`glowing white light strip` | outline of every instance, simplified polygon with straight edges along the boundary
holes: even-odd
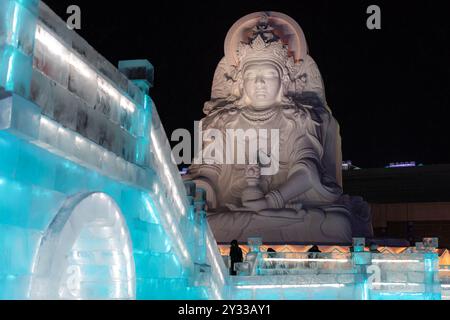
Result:
[[[437,271],[442,272],[450,272],[450,269],[440,269]]]
[[[450,288],[450,284],[442,284],[441,287],[444,288]]]
[[[422,261],[418,260],[397,260],[379,259],[372,259],[372,262],[375,263],[419,263]]]
[[[13,43],[11,44],[16,45],[17,39],[18,17],[19,7],[19,4],[15,3],[14,8],[13,18],[12,29],[12,39],[11,39]]]
[[[390,296],[394,297],[399,296],[403,297],[404,296],[422,296],[425,294],[421,293],[397,293],[381,292],[382,293],[378,293],[378,295],[385,296]]]
[[[7,87],[11,81],[11,79],[13,72],[13,62],[14,54],[12,54],[9,58],[8,63],[8,67],[7,72],[6,81]]]
[[[419,286],[422,284],[414,283],[387,283],[377,282],[373,282],[372,285],[377,286]]]
[[[332,262],[343,263],[348,262],[348,259],[319,259],[321,258],[315,259],[311,259],[303,258],[305,259],[286,258],[265,258],[264,261],[272,261],[277,262],[275,261],[284,262],[328,262]]]
[[[69,51],[54,37],[43,28],[39,25],[37,25],[35,36],[35,40],[48,49],[49,51],[58,56],[65,62],[69,62]]]
[[[135,111],[135,107],[134,103],[129,100],[129,99],[124,96],[121,96],[120,105],[122,108],[132,113],[133,112]]]
[[[181,235],[180,237],[181,231],[180,233],[177,226],[174,222],[170,212],[166,206],[164,201],[163,200],[162,195],[160,198],[159,205],[160,203],[161,212],[167,222],[169,227],[169,231],[171,231],[171,239],[173,239],[176,243],[177,247],[181,252],[184,258],[187,259],[189,258],[189,255],[185,245],[182,241]]]
[[[235,286],[235,288],[240,289],[274,289],[281,288],[279,289],[299,288],[316,288],[325,287],[340,288],[344,287],[344,284],[339,284],[335,283],[337,284],[313,284],[293,285],[241,285]]]
[[[17,35],[18,21],[19,6],[16,2],[14,5],[14,9],[12,27],[12,33],[11,44],[14,46],[18,45],[17,44],[18,39]],[[7,73],[6,78],[6,82],[7,86],[9,86],[13,72],[13,62],[14,54],[10,54],[12,55],[9,57]]]
[[[147,209],[150,213],[152,220],[156,222],[154,223],[158,223],[159,220],[158,219],[155,212],[154,211],[153,207],[152,206],[147,198],[144,198],[144,202]]]
[[[90,79],[97,77],[98,86],[114,99],[118,101],[121,107],[129,112],[134,112],[136,108],[134,103],[124,95],[121,94],[112,84],[102,77],[98,75],[96,71],[70,51],[59,41],[52,35],[39,25],[38,24],[35,35],[35,40],[36,40],[54,54],[60,57],[64,62],[69,64],[85,77]]]
[[[120,94],[118,90],[117,90],[103,78],[102,77],[98,77],[98,81],[97,82],[99,87],[115,100],[118,101],[119,101],[120,97]]]
[[[70,53],[69,62],[71,66],[75,68],[78,72],[88,79],[93,79],[96,75],[95,71],[92,69],[84,62],[72,53]]]
[[[173,198],[178,208],[180,213],[185,217],[186,211],[183,202],[178,192],[178,188],[176,187],[172,173],[167,165],[166,161],[165,161],[163,153],[158,140],[155,134],[154,130],[151,130],[151,138],[158,160],[163,168],[164,174],[167,179],[168,187],[171,190]]]
[[[222,270],[216,258],[216,256],[212,247],[212,246],[208,236],[206,239],[206,243],[211,257],[213,262],[214,268],[216,269],[216,273],[218,273],[222,285],[226,284],[225,283],[225,280],[223,274],[222,275]]]
[[[216,283],[214,282],[215,281],[211,282],[211,289],[213,290],[213,294],[214,294],[216,300],[222,300],[222,297]]]

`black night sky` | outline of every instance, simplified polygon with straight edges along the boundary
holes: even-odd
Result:
[[[344,158],[363,168],[384,166],[390,162],[415,161],[425,164],[450,163],[449,117],[450,97],[450,37],[449,1],[350,1],[346,0],[236,1],[145,1],[131,0],[124,2],[81,0],[43,0],[63,19],[67,18],[66,9],[71,4],[79,5],[82,12],[82,29],[78,31],[95,49],[115,65],[121,60],[146,58],[155,66],[155,87],[150,91],[168,135],[176,128],[193,129],[193,121],[202,118],[203,103],[208,100],[215,67],[223,55],[223,43],[227,32],[234,22],[244,15],[256,11],[278,11],[289,15],[299,23],[307,38],[310,54],[316,61],[324,79],[328,102],[341,126]],[[371,4],[380,5],[382,14],[382,30],[369,30],[366,26],[366,8]]]

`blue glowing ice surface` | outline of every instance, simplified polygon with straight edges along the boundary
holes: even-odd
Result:
[[[120,72],[75,33],[43,3],[37,0],[0,0],[0,299],[317,299],[437,299],[441,297],[437,268],[437,255],[431,252],[392,257],[382,254],[378,257],[362,252],[340,257],[322,256],[316,261],[304,261],[305,257],[296,257],[286,265],[284,260],[272,262],[254,246],[254,251],[240,267],[239,275],[231,279],[206,220],[204,193],[191,182],[183,183],[172,159],[168,140],[148,90],[153,84],[153,66],[146,60],[126,61],[120,64]],[[413,260],[409,263],[381,261],[387,258]]]

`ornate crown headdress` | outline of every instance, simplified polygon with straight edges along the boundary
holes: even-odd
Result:
[[[282,13],[269,11],[267,12],[257,12],[249,14],[236,21],[227,33],[224,45],[225,56],[219,63],[216,69],[212,87],[211,100],[205,103],[204,111],[207,115],[212,109],[219,107],[228,100],[239,96],[239,83],[242,77],[242,67],[250,61],[271,61],[281,68],[283,75],[283,86],[287,92],[286,96],[292,96],[305,91],[316,93],[323,104],[327,106],[322,79],[317,66],[314,61],[308,54],[308,46],[303,31],[296,21]]]
[[[293,67],[295,64],[293,57],[289,53],[288,46],[281,41],[280,37],[276,35],[275,30],[269,23],[267,14],[263,14],[257,24],[253,29],[248,43],[241,41],[236,51],[236,55],[238,66],[242,68],[244,65],[252,61],[268,60],[273,62],[283,69],[288,66]]]

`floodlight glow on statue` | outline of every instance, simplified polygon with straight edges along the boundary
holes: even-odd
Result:
[[[192,165],[186,178],[194,180],[198,186],[206,190],[208,202],[208,220],[218,242],[226,242],[236,239],[243,241],[252,236],[260,236],[267,242],[349,243],[352,237],[352,226],[357,219],[367,221],[368,211],[366,206],[364,212],[357,217],[350,212],[352,205],[348,198],[342,198],[341,153],[339,127],[326,103],[322,80],[316,64],[308,54],[305,38],[298,24],[286,15],[274,12],[249,14],[236,22],[230,30],[225,41],[225,56],[217,66],[212,91],[212,99],[204,105],[205,117],[202,121],[202,131],[217,130],[225,134],[230,129],[245,131],[251,129],[278,130],[280,136],[246,137],[250,139],[266,140],[264,144],[277,151],[272,154],[260,148],[256,151],[246,149],[246,163],[220,163],[205,152],[212,140],[203,140],[203,163]],[[265,175],[261,174],[264,167],[277,162],[277,170],[273,174]],[[232,148],[235,152],[237,147],[233,144]]]

